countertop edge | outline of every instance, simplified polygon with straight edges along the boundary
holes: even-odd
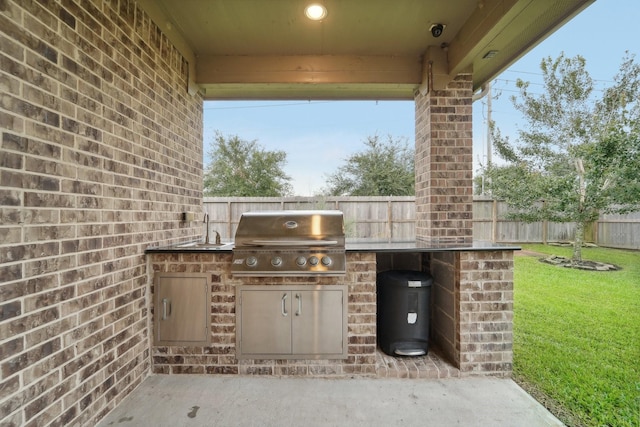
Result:
[[[476,242],[465,244],[461,243],[453,244],[431,244],[419,241],[411,242],[363,242],[351,243],[347,242],[345,248],[347,253],[354,252],[376,252],[381,253],[388,252],[463,252],[468,251],[472,252],[477,251],[517,251],[521,250],[521,246],[494,244],[487,242]],[[227,244],[222,247],[210,248],[188,248],[175,246],[160,246],[156,247],[150,246],[145,249],[145,254],[162,253],[232,253],[233,245]]]

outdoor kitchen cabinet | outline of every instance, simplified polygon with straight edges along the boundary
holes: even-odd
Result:
[[[347,287],[341,285],[321,286],[251,285],[237,287],[237,325],[236,344],[238,358],[303,359],[334,358],[347,358]]]
[[[154,332],[156,345],[204,345],[210,343],[210,315],[211,309],[210,286],[208,279],[208,275],[200,273],[156,273],[154,282],[155,286],[154,305]]]

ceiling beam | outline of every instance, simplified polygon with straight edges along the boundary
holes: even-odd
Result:
[[[531,49],[567,22],[595,0],[481,0],[482,7],[477,8],[447,47],[448,55],[448,71],[451,76],[473,69],[475,90],[507,68]],[[489,51],[497,52],[496,57],[489,60],[484,58]]]
[[[399,84],[315,84],[311,83],[283,84],[270,83],[266,84],[210,84],[202,86],[204,99],[209,100],[413,100],[416,84],[403,85]]]
[[[523,10],[531,0],[484,0],[481,7],[477,8],[448,46],[448,66],[449,74],[454,75],[467,70],[473,63],[474,58],[482,52],[511,19]]]
[[[330,84],[343,83],[374,84],[385,83],[418,85],[421,81],[422,61],[419,56],[371,56],[349,55],[294,55],[290,56],[199,56],[196,68],[196,81],[199,85],[216,84],[258,83],[262,84],[267,83],[279,84],[284,83],[316,83]]]

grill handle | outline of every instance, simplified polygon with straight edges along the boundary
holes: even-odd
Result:
[[[298,308],[295,314],[297,316],[303,315],[302,314],[302,297],[300,293],[296,293],[295,296],[297,300],[298,304]]]
[[[258,239],[247,241],[242,243],[247,246],[270,246],[274,247],[277,246],[296,247],[319,246],[333,246],[338,245],[338,240],[331,240],[299,239],[286,240],[276,239]]]

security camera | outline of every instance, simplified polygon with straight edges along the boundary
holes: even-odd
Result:
[[[441,36],[444,30],[445,26],[442,24],[433,24],[430,28],[430,30],[432,34],[433,37],[437,38]]]

